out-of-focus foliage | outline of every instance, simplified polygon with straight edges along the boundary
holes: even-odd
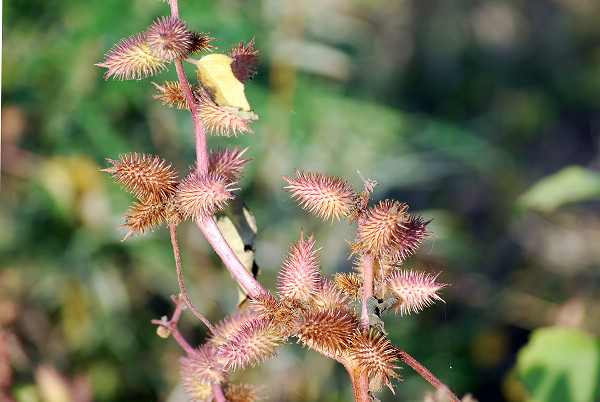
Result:
[[[599,400],[600,396],[600,384],[598,380],[600,376],[600,340],[587,333],[581,331],[556,327],[547,327],[535,330],[526,346],[518,353],[517,369],[524,382],[531,393],[531,401],[555,402],[564,401],[582,402]]]
[[[392,341],[423,363],[460,395],[470,390],[480,401],[524,400],[526,393],[514,370],[517,352],[536,328],[551,325],[575,327],[596,335],[600,334],[600,208],[596,200],[569,202],[547,211],[529,204],[520,216],[517,201],[542,179],[574,164],[596,175],[599,169],[600,48],[599,1],[481,1],[357,0],[179,1],[182,18],[194,29],[210,33],[221,51],[255,36],[256,48],[263,52],[258,73],[245,91],[249,103],[261,119],[251,124],[256,134],[233,139],[210,138],[211,147],[235,142],[252,158],[240,192],[257,219],[256,257],[262,284],[273,290],[280,263],[290,243],[298,239],[301,228],[315,235],[325,273],[351,269],[346,241],[355,237],[351,226],[319,222],[288,199],[281,176],[293,174],[295,168],[343,176],[359,190],[363,184],[355,169],[380,183],[373,197],[403,200],[431,222],[434,237],[405,266],[438,273],[442,282],[453,284],[441,293],[446,302],[409,317],[383,316]],[[180,400],[178,357],[182,354],[173,341],[159,338],[149,320],[172,312],[169,296],[178,292],[172,252],[165,229],[122,243],[118,229],[131,199],[97,169],[106,167],[105,159],[129,152],[152,153],[171,161],[182,177],[193,162],[194,147],[191,122],[187,111],[166,108],[152,97],[156,84],[175,79],[174,68],[159,77],[138,81],[103,81],[103,70],[95,66],[115,42],[142,30],[168,10],[165,3],[154,0],[105,0],[100,2],[15,0],[3,2],[2,155],[0,227],[0,369],[0,390],[21,401],[51,400],[49,393],[56,389],[82,400]],[[336,363],[291,344],[276,359],[239,375],[243,381],[262,384],[271,401],[341,401],[353,398],[346,373]],[[193,224],[178,228],[187,287],[193,301],[214,323],[236,307],[236,284],[222,268]],[[432,387],[407,367],[394,395],[384,390],[381,400],[418,401]],[[202,340],[206,329],[186,311],[181,329],[192,343]],[[577,184],[567,175],[567,186]]]
[[[521,195],[517,201],[517,205],[522,209],[534,209],[545,212],[553,212],[562,205],[569,203],[594,199],[600,199],[600,173],[596,172],[577,166],[569,166],[554,174],[543,178],[533,185],[528,191]]]

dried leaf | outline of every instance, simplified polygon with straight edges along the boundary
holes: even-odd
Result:
[[[244,84],[236,78],[232,71],[231,65],[233,61],[232,57],[222,54],[209,54],[197,61],[198,71],[198,80],[209,93],[216,105],[221,107],[225,106],[235,108],[241,111],[250,111],[251,109],[244,92]]]

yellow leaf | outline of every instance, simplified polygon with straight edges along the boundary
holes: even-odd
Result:
[[[224,54],[210,54],[203,57],[197,62],[198,70],[198,80],[209,92],[218,106],[235,108],[244,111],[251,111],[250,106],[245,96],[244,89],[244,84],[239,81],[234,75],[231,68],[231,64],[233,59]]]

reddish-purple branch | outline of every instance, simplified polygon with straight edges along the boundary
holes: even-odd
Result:
[[[178,0],[169,0],[169,4],[171,8],[171,13],[174,18],[179,18],[178,4]]]
[[[201,123],[198,117],[198,112],[196,107],[197,101],[193,94],[185,73],[182,60],[176,60],[175,62],[177,74],[192,115],[192,119],[194,128],[196,147],[196,164],[198,173],[206,173],[208,169],[208,164],[207,137],[205,128]]]
[[[265,291],[262,287],[245,268],[224,238],[212,217],[207,217],[197,222],[203,233],[232,274],[245,289],[252,298]],[[193,95],[181,60],[175,60],[177,74],[187,101],[190,106],[196,139],[197,171],[199,174],[207,172],[208,168],[207,134],[197,115],[198,111],[194,106],[197,102]],[[177,0],[171,1],[172,12],[177,9]]]
[[[351,365],[346,360],[342,359],[336,359],[345,367],[348,373],[351,380],[352,385],[354,394],[355,402],[370,402],[372,401],[368,394],[369,384],[367,376],[356,377],[355,373]]]
[[[446,391],[446,392],[453,402],[460,402],[460,400],[451,390],[426,368],[419,362],[400,348],[393,346],[396,350],[398,357],[412,368],[437,389],[442,389]]]
[[[216,402],[227,402],[227,400],[224,395],[223,390],[219,384],[214,384],[214,382],[211,386]]]
[[[182,348],[189,354],[193,353],[194,349],[189,345],[185,339],[181,334],[178,329],[178,321],[181,315],[182,310],[185,305],[183,301],[172,295],[172,299],[176,306],[175,310],[171,319],[167,321],[165,316],[160,320],[155,320],[150,321],[154,324],[160,325],[168,329],[173,337]]]
[[[249,296],[254,298],[265,292],[264,288],[260,284],[244,266],[238,258],[224,238],[212,216],[208,216],[196,221],[199,227],[214,249],[228,268],[232,275],[247,292]]]

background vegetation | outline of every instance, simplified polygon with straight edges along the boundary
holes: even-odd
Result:
[[[337,174],[361,186],[357,171],[380,182],[374,197],[395,197],[430,220],[435,235],[407,265],[441,273],[440,280],[453,285],[442,292],[445,301],[415,316],[384,319],[393,341],[423,363],[460,395],[470,390],[480,401],[523,401],[527,394],[523,379],[535,397],[544,372],[559,367],[569,356],[536,367],[536,356],[549,355],[558,348],[545,338],[529,349],[517,376],[516,358],[534,330],[548,326],[569,327],[586,340],[558,344],[587,345],[584,383],[576,386],[590,391],[582,397],[569,393],[566,400],[592,400],[598,396],[600,313],[600,178],[600,3],[592,0],[475,1],[359,0],[252,0],[180,1],[182,17],[192,28],[210,32],[220,50],[253,37],[263,54],[258,74],[247,90],[248,99],[261,119],[252,125],[257,134],[230,140],[212,137],[211,146],[229,143],[250,147],[246,155],[253,158],[240,192],[258,219],[257,261],[261,269],[260,281],[273,290],[280,262],[291,242],[299,237],[300,228],[315,233],[325,273],[351,269],[346,243],[354,234],[347,224],[324,224],[296,207],[284,192],[281,176],[296,168]],[[120,224],[130,199],[97,168],[105,166],[104,158],[132,151],[159,154],[184,173],[193,160],[193,133],[188,113],[162,107],[152,96],[155,83],[174,78],[175,71],[138,82],[104,82],[102,69],[95,66],[114,42],[142,30],[169,9],[162,2],[151,0],[55,1],[3,1],[2,124],[2,183],[0,218],[0,397],[10,395],[20,401],[59,401],[67,393],[77,400],[183,400],[178,383],[178,348],[174,341],[159,339],[150,320],[172,312],[169,296],[178,292],[171,247],[166,229],[121,243]],[[291,344],[265,365],[239,375],[242,380],[265,385],[265,394],[273,401],[344,401],[352,398],[346,372],[318,354]],[[217,321],[237,305],[236,286],[192,224],[180,227],[183,264],[191,298],[211,320]],[[381,394],[382,400],[417,401],[432,387],[408,368],[394,398],[388,390]],[[188,313],[180,323],[189,340],[202,340],[206,329]],[[565,397],[551,392],[543,400]]]

